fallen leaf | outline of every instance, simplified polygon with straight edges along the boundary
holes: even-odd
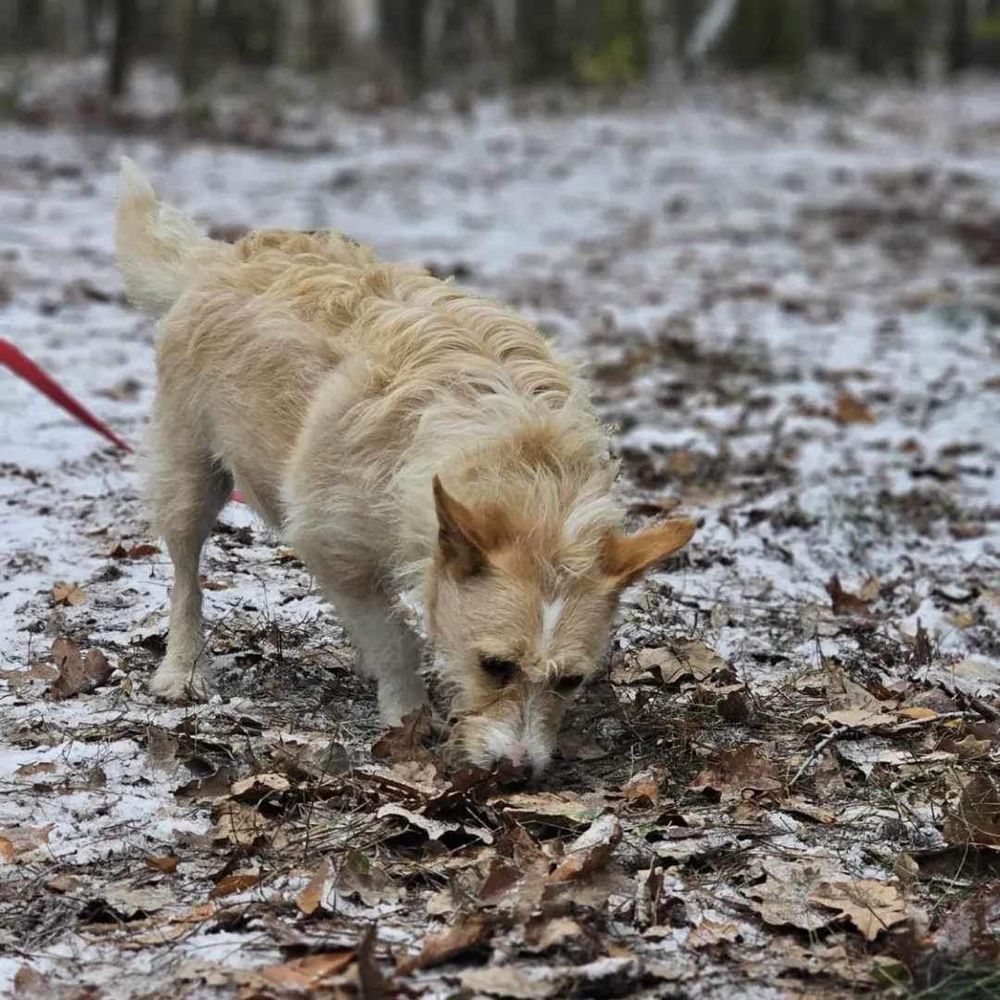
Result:
[[[399,726],[388,729],[375,743],[372,748],[372,754],[376,759],[399,762],[425,761],[431,760],[432,756],[427,746],[430,741],[432,733],[430,711],[425,707],[404,717]]]
[[[659,790],[664,778],[664,772],[659,768],[653,767],[645,770],[633,776],[622,788],[626,801],[629,805],[639,808],[655,807],[659,802]]]
[[[589,944],[589,937],[577,921],[569,917],[555,917],[550,919],[543,918],[529,922],[524,931],[526,950],[539,954],[543,954],[558,949],[574,948],[579,951],[580,946]]]
[[[32,827],[22,826],[0,829],[0,859],[7,862],[13,862],[21,857],[47,845],[50,832],[56,824],[50,823],[43,827]]]
[[[934,709],[921,706],[913,706],[899,709],[899,714],[913,720],[919,720],[921,721],[936,718],[938,714]]]
[[[272,796],[276,793],[287,791],[291,786],[289,779],[284,775],[275,773],[260,773],[234,782],[231,787],[231,793],[234,798],[255,802]]]
[[[826,880],[843,876],[835,864],[820,858],[793,862],[770,858],[760,862],[766,877],[764,882],[743,890],[750,906],[758,912],[766,923],[779,926],[788,925],[815,932],[835,919],[816,907],[810,900],[811,895]]]
[[[498,965],[464,971],[460,976],[460,981],[463,988],[477,995],[505,998],[512,1000],[542,1000],[566,994],[563,985],[559,979],[547,980],[532,976],[509,965]]]
[[[51,891],[61,894],[73,891],[81,885],[80,880],[68,874],[64,873],[53,876],[45,882],[45,887]]]
[[[59,671],[57,676],[46,693],[46,697],[52,700],[64,700],[93,689],[106,682],[111,674],[111,669],[103,652],[92,647],[82,659],[78,647],[70,640],[62,638],[54,640],[52,650],[52,657]]]
[[[832,609],[835,615],[859,615],[865,617],[873,617],[869,607],[870,599],[864,599],[858,594],[854,594],[844,590],[838,577],[835,573],[826,584],[826,589],[830,596]]]
[[[262,879],[260,871],[249,873],[236,873],[225,876],[219,881],[209,893],[209,899],[214,899],[234,894],[259,885]]]
[[[163,873],[170,874],[175,873],[180,859],[174,855],[167,855],[156,857],[146,857],[146,863],[151,867]]]
[[[622,827],[614,816],[607,814],[596,819],[591,826],[568,846],[561,861],[546,880],[551,883],[564,882],[590,874],[607,866],[614,848],[620,842],[622,835]]]
[[[523,821],[536,821],[562,827],[590,823],[606,810],[606,804],[601,797],[549,792],[523,792],[497,796],[489,799],[489,804],[502,806],[509,817]]]
[[[875,422],[875,417],[871,409],[864,401],[843,389],[837,396],[835,408],[835,418],[837,422],[844,425],[857,424],[871,424]]]
[[[287,836],[284,830],[276,826],[268,819],[262,815],[251,805],[229,799],[215,803],[212,814],[216,817],[216,823],[209,832],[209,836],[216,842],[227,842],[244,849],[269,847],[278,851],[287,841]]]
[[[492,928],[489,922],[480,917],[470,917],[440,933],[428,936],[424,940],[419,954],[401,960],[397,967],[397,971],[402,974],[439,965],[458,957],[483,948],[487,945],[492,935]]]
[[[875,728],[881,726],[894,726],[900,722],[896,715],[878,708],[851,708],[826,712],[821,716],[812,717],[806,722],[813,724],[831,724],[838,727],[851,728]]]
[[[149,543],[137,543],[128,551],[127,555],[130,560],[135,560],[149,557],[155,555],[160,554],[161,550],[156,545]]]
[[[86,591],[75,583],[58,582],[53,587],[51,593],[52,600],[55,605],[74,606],[78,606],[84,603],[86,599]]]
[[[47,977],[28,965],[21,965],[14,977],[12,996],[32,999],[45,1000],[58,995],[59,991]]]
[[[720,943],[738,941],[744,932],[743,928],[731,922],[721,922],[705,919],[692,927],[685,941],[685,946],[692,949],[711,947]]]
[[[42,761],[20,765],[15,772],[16,777],[31,777],[39,774],[56,772],[56,765],[51,762],[46,762]]]
[[[18,690],[36,680],[50,682],[58,676],[58,668],[51,664],[45,663],[32,664],[27,669],[8,670],[0,671],[0,679],[8,683],[13,690]]]
[[[299,893],[296,898],[296,905],[301,912],[307,915],[312,915],[322,904],[329,889],[329,883],[333,873],[333,868],[329,859],[324,859],[320,866],[312,876],[307,884]]]
[[[127,920],[131,920],[148,916],[175,902],[173,895],[166,887],[159,885],[136,887],[123,883],[107,885],[101,889],[99,895],[117,913]]]
[[[669,646],[644,648],[638,651],[633,657],[620,658],[612,666],[609,679],[616,684],[631,684],[658,680],[665,685],[671,685],[688,678],[698,682],[706,680],[714,675],[731,670],[730,665],[713,650],[697,639],[677,640]]]
[[[956,808],[946,817],[943,828],[945,839],[952,844],[995,848],[1000,847],[1000,782],[986,773],[977,773],[964,787]]]
[[[836,919],[848,918],[868,941],[872,941],[883,931],[908,918],[905,904],[896,886],[871,880],[822,881],[809,896],[810,903],[837,910]]]
[[[344,972],[355,960],[357,953],[353,949],[309,955],[280,964],[267,967],[260,970],[260,975],[267,983],[285,990],[311,992],[331,984],[330,980]]]
[[[771,792],[780,790],[783,786],[772,763],[759,756],[754,746],[748,745],[737,749],[722,751],[712,766],[701,772],[689,786],[691,791],[703,791],[710,790],[718,792],[723,801],[744,799],[746,791]]]

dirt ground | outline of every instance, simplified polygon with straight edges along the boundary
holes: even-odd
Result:
[[[1000,987],[1000,639],[1000,434],[1000,87],[842,92],[794,106],[754,84],[600,107],[557,95],[456,107],[432,100],[419,110],[337,110],[302,94],[220,100],[212,126],[194,140],[158,120],[151,82],[127,122],[75,129],[40,111],[0,127],[0,329],[130,440],[140,441],[153,390],[152,325],[124,302],[110,236],[117,156],[132,154],[166,194],[224,237],[248,226],[332,227],[517,306],[586,366],[623,463],[621,486],[637,523],[677,507],[701,523],[690,549],[625,600],[607,675],[580,699],[553,772],[535,789],[502,789],[487,775],[447,769],[425,719],[380,735],[371,686],[353,674],[350,644],[294,555],[235,504],[226,509],[203,562],[215,695],[207,705],[163,707],[144,688],[164,648],[170,567],[145,521],[138,461],[114,450],[10,375],[0,375],[0,987],[25,996],[653,997],[995,996]]]

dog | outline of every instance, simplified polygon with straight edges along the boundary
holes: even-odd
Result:
[[[252,231],[233,244],[211,240],[181,211],[162,204],[144,175],[127,159],[122,166],[116,221],[116,255],[131,302],[157,318],[157,389],[149,437],[149,490],[154,520],[174,567],[167,650],[149,685],[152,693],[171,702],[206,696],[199,573],[200,550],[235,484],[251,508],[292,545],[347,628],[366,674],[377,678],[381,721],[390,726],[427,703],[419,640],[397,611],[399,594],[418,590],[455,721],[451,737],[470,764],[536,776],[551,762],[564,709],[605,660],[614,612],[623,589],[690,541],[695,524],[674,518],[629,535],[622,532],[623,509],[612,493],[617,469],[582,380],[529,322],[497,303],[467,293],[413,265],[382,263],[370,249],[334,232]]]

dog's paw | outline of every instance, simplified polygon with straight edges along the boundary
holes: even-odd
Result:
[[[162,666],[155,672],[148,685],[149,691],[158,699],[174,703],[182,703],[207,700],[209,693],[207,684],[200,672],[187,669],[180,671],[172,669],[165,671]]]

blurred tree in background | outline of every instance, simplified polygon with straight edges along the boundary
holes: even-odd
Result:
[[[8,59],[45,51],[73,58],[98,55],[106,60],[107,92],[115,98],[128,92],[129,70],[135,60],[155,58],[172,69],[183,93],[193,93],[223,66],[286,67],[310,74],[349,69],[379,81],[394,80],[402,94],[415,94],[429,84],[494,84],[552,81],[599,86],[635,84],[661,72],[768,71],[803,74],[820,59],[834,59],[859,72],[919,79],[935,66],[950,72],[1000,67],[1000,2],[996,0],[0,0],[0,49]]]

